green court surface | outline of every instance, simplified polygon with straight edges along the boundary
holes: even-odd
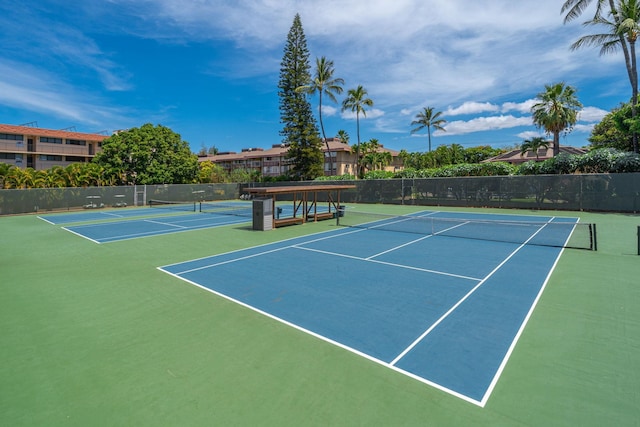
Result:
[[[0,218],[0,233],[3,249],[0,264],[0,426],[201,426],[205,425],[328,426],[398,426],[403,425],[472,426],[632,426],[640,424],[640,258],[637,254],[637,231],[640,215],[481,210],[485,212],[499,212],[580,217],[581,221],[598,224],[598,252],[565,249],[485,408],[479,407],[384,367],[161,272],[157,267],[336,228],[332,220],[265,231],[252,231],[249,223],[97,245],[31,215]],[[358,210],[409,214],[425,207],[370,205],[351,205]],[[323,272],[298,272],[283,259],[283,268],[291,269],[292,281],[304,274],[327,274]],[[521,274],[526,275],[528,265],[523,263]]]

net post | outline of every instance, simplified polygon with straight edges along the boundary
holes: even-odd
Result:
[[[593,250],[596,251],[597,251],[597,236],[596,225],[594,222],[592,225],[592,231],[593,237],[592,235],[593,246]]]
[[[638,239],[637,255],[639,255],[640,257],[640,226],[638,226],[637,229],[637,241]]]
[[[346,207],[343,205],[338,205],[338,206],[336,210],[336,225],[339,226],[340,226],[340,218],[344,216]]]

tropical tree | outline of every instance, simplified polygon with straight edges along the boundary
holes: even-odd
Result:
[[[4,179],[4,188],[20,189],[32,187],[33,177],[35,170],[32,168],[20,168],[15,166],[11,166],[7,171],[7,173]]]
[[[521,152],[521,157],[528,152],[536,153],[536,160],[539,160],[538,151],[541,147],[547,149],[550,143],[545,138],[541,137],[533,137],[524,141],[520,148]]]
[[[113,135],[102,142],[102,151],[94,157],[93,162],[105,169],[105,174],[114,177],[116,184],[184,184],[194,182],[198,173],[197,156],[191,152],[188,142],[182,140],[180,135],[161,125],[154,126],[149,123],[137,128],[132,128]],[[92,178],[83,176],[80,185],[85,185],[86,180]],[[90,176],[90,171],[83,171]]]
[[[48,188],[61,188],[66,186],[66,180],[64,176],[64,168],[60,166],[54,166],[48,170],[47,169],[43,187]]]
[[[296,89],[312,95],[318,93],[318,112],[321,131],[323,139],[326,145],[327,153],[329,160],[329,174],[333,175],[333,163],[330,149],[323,123],[322,115],[323,95],[326,95],[332,102],[337,102],[335,94],[341,94],[343,90],[342,86],[345,81],[341,78],[333,78],[334,66],[333,61],[327,60],[324,56],[320,58],[316,58],[316,65],[315,74],[310,84],[302,86]]]
[[[228,175],[222,166],[218,164],[214,163],[210,161],[199,162],[198,183],[223,183],[228,181]]]
[[[359,171],[360,145],[360,140],[359,117],[361,113],[366,118],[366,111],[365,107],[370,107],[374,105],[373,100],[367,97],[368,93],[361,85],[354,89],[348,89],[347,96],[343,101],[342,106],[342,111],[349,110],[356,113],[357,133],[356,160],[356,170]]]
[[[576,96],[576,90],[572,87],[561,82],[551,85],[545,85],[545,91],[537,94],[537,101],[531,108],[532,116],[534,124],[548,133],[553,135],[553,148],[554,156],[558,156],[560,147],[559,138],[561,132],[570,132],[577,121],[578,114],[582,107]]]
[[[443,126],[446,124],[446,120],[440,117],[442,113],[440,112],[434,112],[433,107],[426,107],[415,116],[416,120],[412,121],[410,125],[417,125],[417,127],[411,130],[411,135],[427,127],[428,135],[428,147],[429,153],[431,150],[431,128],[433,127],[434,130],[446,131]]]
[[[348,144],[350,138],[348,133],[344,130],[339,130],[335,138],[339,139],[341,143],[346,144]]]
[[[389,165],[392,160],[392,156],[390,152],[383,150],[377,139],[373,138],[369,141],[369,146],[363,158],[363,162],[366,167],[370,170],[383,170],[385,166]]]
[[[638,77],[635,45],[640,31],[640,3],[636,0],[598,0],[594,18],[584,23],[588,26],[602,26],[607,29],[607,32],[588,35],[582,37],[571,46],[572,50],[587,46],[600,46],[600,55],[616,52],[619,48],[623,52],[628,77],[632,88],[631,105],[632,120],[637,117],[638,88]],[[567,0],[563,5],[561,11],[566,14],[564,19],[565,23],[574,19],[581,15],[593,0]],[[632,138],[634,151],[639,152],[637,132],[633,132]],[[607,3],[609,7],[606,14]]]
[[[321,141],[311,107],[305,93],[297,89],[308,84],[311,80],[309,58],[309,53],[300,17],[297,13],[288,35],[280,70],[279,89],[281,124],[283,122],[283,128],[280,133],[284,138],[284,142],[290,145],[287,155],[293,162],[291,173],[295,179],[312,179],[323,174],[324,158],[321,149]]]
[[[619,150],[628,152],[633,150],[633,143],[630,129],[627,125],[631,116],[631,109],[630,104],[625,104],[624,106],[614,110],[603,117],[603,119],[593,127],[589,140],[591,149],[604,148],[615,148]]]
[[[8,175],[11,168],[16,166],[5,163],[0,163],[0,189],[5,188],[5,181]]]

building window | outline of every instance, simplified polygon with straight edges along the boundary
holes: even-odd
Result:
[[[86,142],[87,141],[83,140],[67,139],[66,142],[67,145],[71,145],[86,146]]]
[[[62,138],[44,137],[40,137],[40,142],[45,143],[62,144]]]
[[[62,161],[62,156],[58,155],[40,155],[40,157],[39,157],[41,161]]]
[[[84,157],[76,156],[66,156],[65,159],[65,161],[70,162],[85,162],[85,158]]]
[[[0,133],[0,140],[7,140],[22,141],[24,140],[24,136],[23,135],[15,134]]]
[[[0,159],[13,160],[15,160],[16,156],[14,153],[0,153]]]

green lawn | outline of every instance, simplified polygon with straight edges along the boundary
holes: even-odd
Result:
[[[0,262],[0,426],[200,426],[205,425],[330,426],[375,425],[502,426],[631,426],[640,424],[640,257],[636,255],[638,215],[555,212],[559,216],[580,216],[584,222],[598,223],[599,252],[565,250],[487,405],[483,409],[160,272],[156,267],[334,228],[332,221],[260,232],[241,226],[203,230],[97,245],[32,216],[0,217],[3,250]],[[358,209],[370,211],[407,212],[418,208],[362,204]]]

